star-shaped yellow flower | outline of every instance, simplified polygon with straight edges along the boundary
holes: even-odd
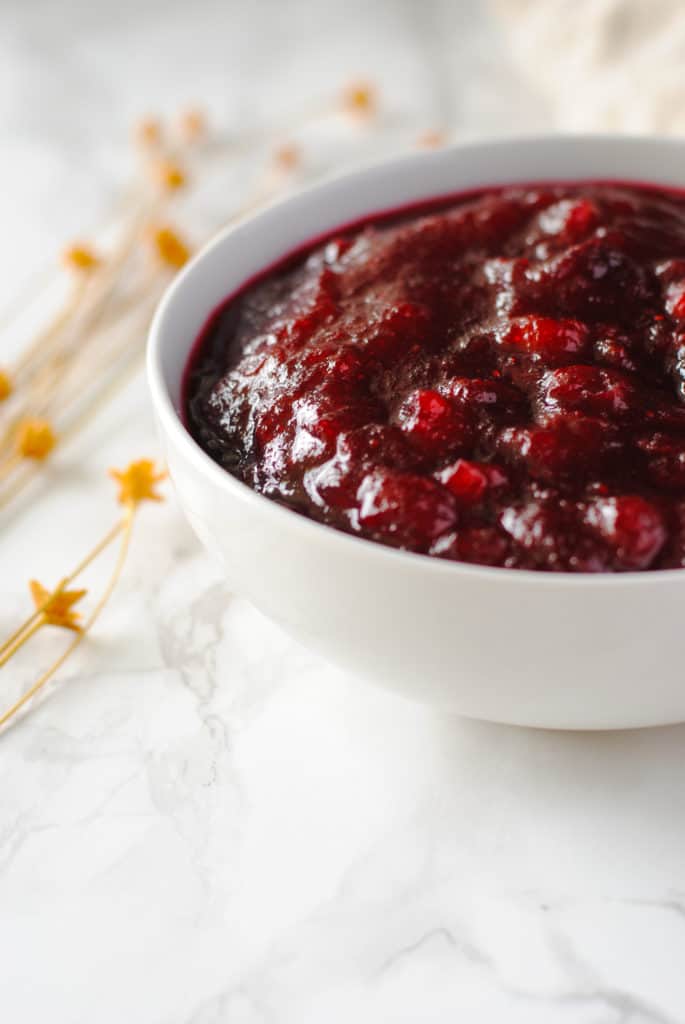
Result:
[[[30,580],[30,587],[31,594],[36,608],[42,608],[42,615],[45,623],[81,633],[82,628],[78,621],[81,617],[80,613],[73,611],[73,606],[81,600],[87,592],[85,589],[74,590],[70,591],[58,589],[52,593],[46,589],[37,580]]]
[[[376,104],[376,94],[373,84],[362,81],[350,82],[347,87],[343,90],[342,99],[343,108],[350,113],[357,115],[367,116],[374,112]]]
[[[181,268],[188,260],[190,256],[190,251],[178,234],[169,227],[161,226],[151,229],[150,237],[153,250],[157,258],[163,263],[176,269]]]
[[[154,163],[151,167],[151,172],[156,182],[164,188],[170,191],[174,191],[180,189],[186,184],[186,174],[179,164],[169,160],[161,160]]]
[[[56,444],[57,439],[51,425],[47,420],[37,419],[26,419],[19,424],[17,436],[17,450],[23,457],[38,460],[44,460],[52,451]]]
[[[85,272],[93,270],[100,265],[100,259],[92,247],[82,243],[75,243],[64,250],[62,257],[64,264],[70,269],[81,272]]]
[[[158,483],[166,478],[167,472],[157,472],[154,461],[147,458],[132,462],[125,470],[110,470],[110,475],[120,486],[118,499],[121,504],[135,505],[144,500],[160,501],[164,500],[162,496],[156,492],[155,488]]]

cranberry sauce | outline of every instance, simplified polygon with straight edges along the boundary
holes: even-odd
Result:
[[[215,314],[192,358],[186,377],[186,415],[192,435],[218,463],[258,492],[317,521],[380,543],[457,561],[516,568],[581,572],[640,570],[685,566],[685,198],[653,188],[598,184],[506,188],[472,194],[438,210],[434,205],[346,230],[288,260],[242,290]]]

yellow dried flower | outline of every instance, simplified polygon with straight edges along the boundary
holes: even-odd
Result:
[[[146,117],[137,122],[134,128],[134,133],[135,141],[144,146],[149,147],[154,147],[160,143],[162,134],[161,125],[158,119],[151,117]]]
[[[165,264],[177,269],[183,266],[190,257],[189,249],[176,232],[167,226],[153,228],[151,235],[151,240],[157,257]]]
[[[285,143],[276,149],[273,156],[274,163],[279,168],[287,171],[291,170],[300,163],[301,156],[299,147],[293,143]]]
[[[31,580],[29,586],[34,603],[37,609],[43,606],[42,611],[43,621],[48,624],[78,632],[83,630],[77,621],[82,617],[79,613],[72,610],[74,605],[80,601],[88,591],[84,589],[69,591],[58,589],[52,593],[46,589],[36,580]]]
[[[151,173],[159,185],[168,190],[173,191],[181,188],[185,185],[187,180],[186,175],[182,168],[176,163],[167,160],[162,160],[151,165]]]
[[[361,81],[352,82],[343,90],[342,99],[342,107],[348,112],[357,115],[362,115],[367,116],[374,112],[377,100],[375,87],[370,83]]]
[[[167,472],[157,472],[154,461],[149,459],[142,459],[133,462],[124,470],[109,470],[110,475],[119,485],[118,501],[122,504],[135,505],[144,500],[161,501],[165,499],[154,489],[158,483],[166,478]]]
[[[187,142],[194,142],[206,134],[207,130],[207,124],[205,115],[200,109],[190,109],[181,113],[178,122],[179,131],[183,139]]]
[[[12,393],[13,389],[11,380],[8,374],[0,369],[0,402],[6,400]]]
[[[57,439],[51,425],[48,421],[39,419],[26,419],[19,424],[17,438],[17,450],[23,457],[38,460],[44,460],[52,451],[56,445]]]
[[[64,250],[62,257],[63,263],[69,268],[80,272],[85,271],[90,271],[99,266],[100,260],[93,248],[85,244],[75,243]]]
[[[444,145],[446,141],[446,135],[443,131],[432,129],[434,130],[429,130],[420,135],[417,140],[417,145],[422,148],[438,148]]]

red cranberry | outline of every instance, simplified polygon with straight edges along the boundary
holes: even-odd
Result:
[[[587,350],[589,345],[589,333],[586,325],[577,320],[569,319],[556,320],[550,317],[535,316],[531,315],[514,320],[502,337],[503,344],[522,351],[551,359],[581,354]]]
[[[353,240],[349,237],[343,236],[332,240],[327,243],[324,252],[324,256],[326,263],[330,266],[338,266],[341,260],[353,245]]]
[[[628,570],[648,569],[664,545],[667,536],[665,524],[662,514],[654,504],[639,496],[623,496],[615,498],[599,499],[588,506],[585,518],[587,524],[601,536],[613,549],[616,568]]]
[[[539,565],[554,569],[563,569],[564,538],[565,530],[558,504],[536,500],[531,500],[520,506],[511,505],[502,510],[499,519],[502,529],[527,553],[523,565]]]
[[[456,497],[460,505],[473,505],[481,501],[487,493],[500,491],[507,486],[509,479],[506,473],[495,465],[475,462],[459,458],[456,463],[442,470],[436,475],[438,480]]]
[[[371,531],[384,541],[401,546],[426,550],[436,538],[454,527],[457,519],[456,504],[452,495],[437,483],[429,479],[412,474],[404,474],[389,470],[378,470],[364,478],[359,488],[357,498],[359,506],[358,522],[362,527]]]
[[[308,386],[325,381],[333,381],[337,384],[346,385],[362,385],[367,378],[363,361],[358,351],[348,345],[342,347],[325,345],[306,351],[301,358],[301,365],[305,372]]]
[[[453,402],[467,414],[480,413],[509,417],[520,415],[526,404],[525,396],[513,386],[499,379],[486,379],[459,377],[454,377],[441,384],[440,390],[451,398]]]
[[[639,413],[639,390],[630,378],[618,371],[583,365],[574,365],[550,371],[543,379],[540,393],[542,414],[547,418],[578,412],[594,416],[605,416],[610,419],[623,420]]]
[[[549,426],[526,428],[508,428],[501,433],[499,443],[502,453],[515,463],[522,464],[533,479],[554,483],[571,475],[586,476],[592,473],[601,462],[603,457],[616,445],[614,436],[600,420],[577,416],[553,422]]]
[[[679,320],[685,320],[685,281],[672,284],[668,287],[666,295],[665,307],[669,315]]]
[[[597,206],[590,199],[581,197],[577,199],[564,199],[546,208],[539,216],[539,224],[543,231],[552,236],[559,237],[561,241],[574,243],[587,236],[598,226],[600,215]]]
[[[568,249],[540,270],[539,279],[542,286],[549,288],[549,297],[557,309],[565,311],[567,315],[605,319],[617,316],[627,323],[651,304],[655,294],[645,269],[626,252],[626,238],[618,231],[608,232],[602,238],[594,237]]]
[[[400,360],[417,342],[422,343],[430,336],[430,313],[424,305],[410,302],[400,302],[384,309],[380,316],[363,325],[360,330],[362,346],[367,355],[383,364]]]
[[[442,558],[455,560],[468,563],[489,566],[504,566],[510,553],[510,545],[508,539],[498,528],[491,526],[465,527],[440,538],[432,547],[430,553]]]
[[[416,466],[419,460],[408,444],[400,428],[385,424],[368,424],[355,430],[341,434],[338,440],[338,452],[352,463],[360,466],[381,465],[402,469],[409,469]]]
[[[685,438],[658,432],[638,438],[635,445],[643,457],[646,475],[654,485],[668,492],[681,492],[685,490]]]
[[[471,429],[466,416],[456,408],[453,403],[435,390],[419,390],[412,393],[403,403],[398,413],[398,421],[401,428],[414,446],[425,454],[436,457],[465,449],[469,445],[471,437]]]
[[[368,424],[354,430],[343,432],[338,436],[335,455],[327,461],[311,469],[305,474],[304,483],[306,491],[317,505],[329,505],[335,508],[354,508],[359,483],[364,474],[374,467],[387,467],[405,471],[416,468],[419,460],[408,445],[401,431],[395,427],[379,424]]]
[[[306,397],[296,399],[291,406],[296,427],[296,437],[299,432],[305,431],[322,443],[321,454],[325,451],[332,451],[339,434],[357,427],[374,418],[378,411],[376,404],[369,398],[360,397],[353,403],[337,404],[335,398],[325,393],[318,392]]]
[[[594,341],[593,352],[596,362],[602,365],[627,372],[638,372],[639,366],[627,343],[617,332],[607,331]]]

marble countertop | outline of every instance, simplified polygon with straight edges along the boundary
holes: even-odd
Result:
[[[0,737],[0,986],[3,1018],[12,1024],[374,1024],[394,1022],[497,1024],[671,1024],[685,1021],[685,727],[616,734],[553,734],[488,725],[440,715],[361,685],[303,650],[228,589],[171,500],[142,511],[122,581],[96,630],[35,710]],[[318,89],[332,88],[353,73],[372,73],[399,109],[427,127],[448,124],[458,136],[555,126],[542,98],[529,93],[501,52],[496,27],[477,4],[440,2],[321,3],[119,2],[6,2],[0,19],[4,43],[1,81],[3,273],[13,288],[34,269],[35,259],[95,219],[118,172],[118,141],[141,112],[206,98],[214,116],[235,124],[266,109],[275,116]],[[105,469],[158,451],[144,380],[139,377],[51,467],[39,495],[2,520],[0,622],[7,632],[25,605],[27,578],[58,579],[112,519],[112,495]],[[3,673],[4,694],[19,693],[55,641],[46,635]]]

